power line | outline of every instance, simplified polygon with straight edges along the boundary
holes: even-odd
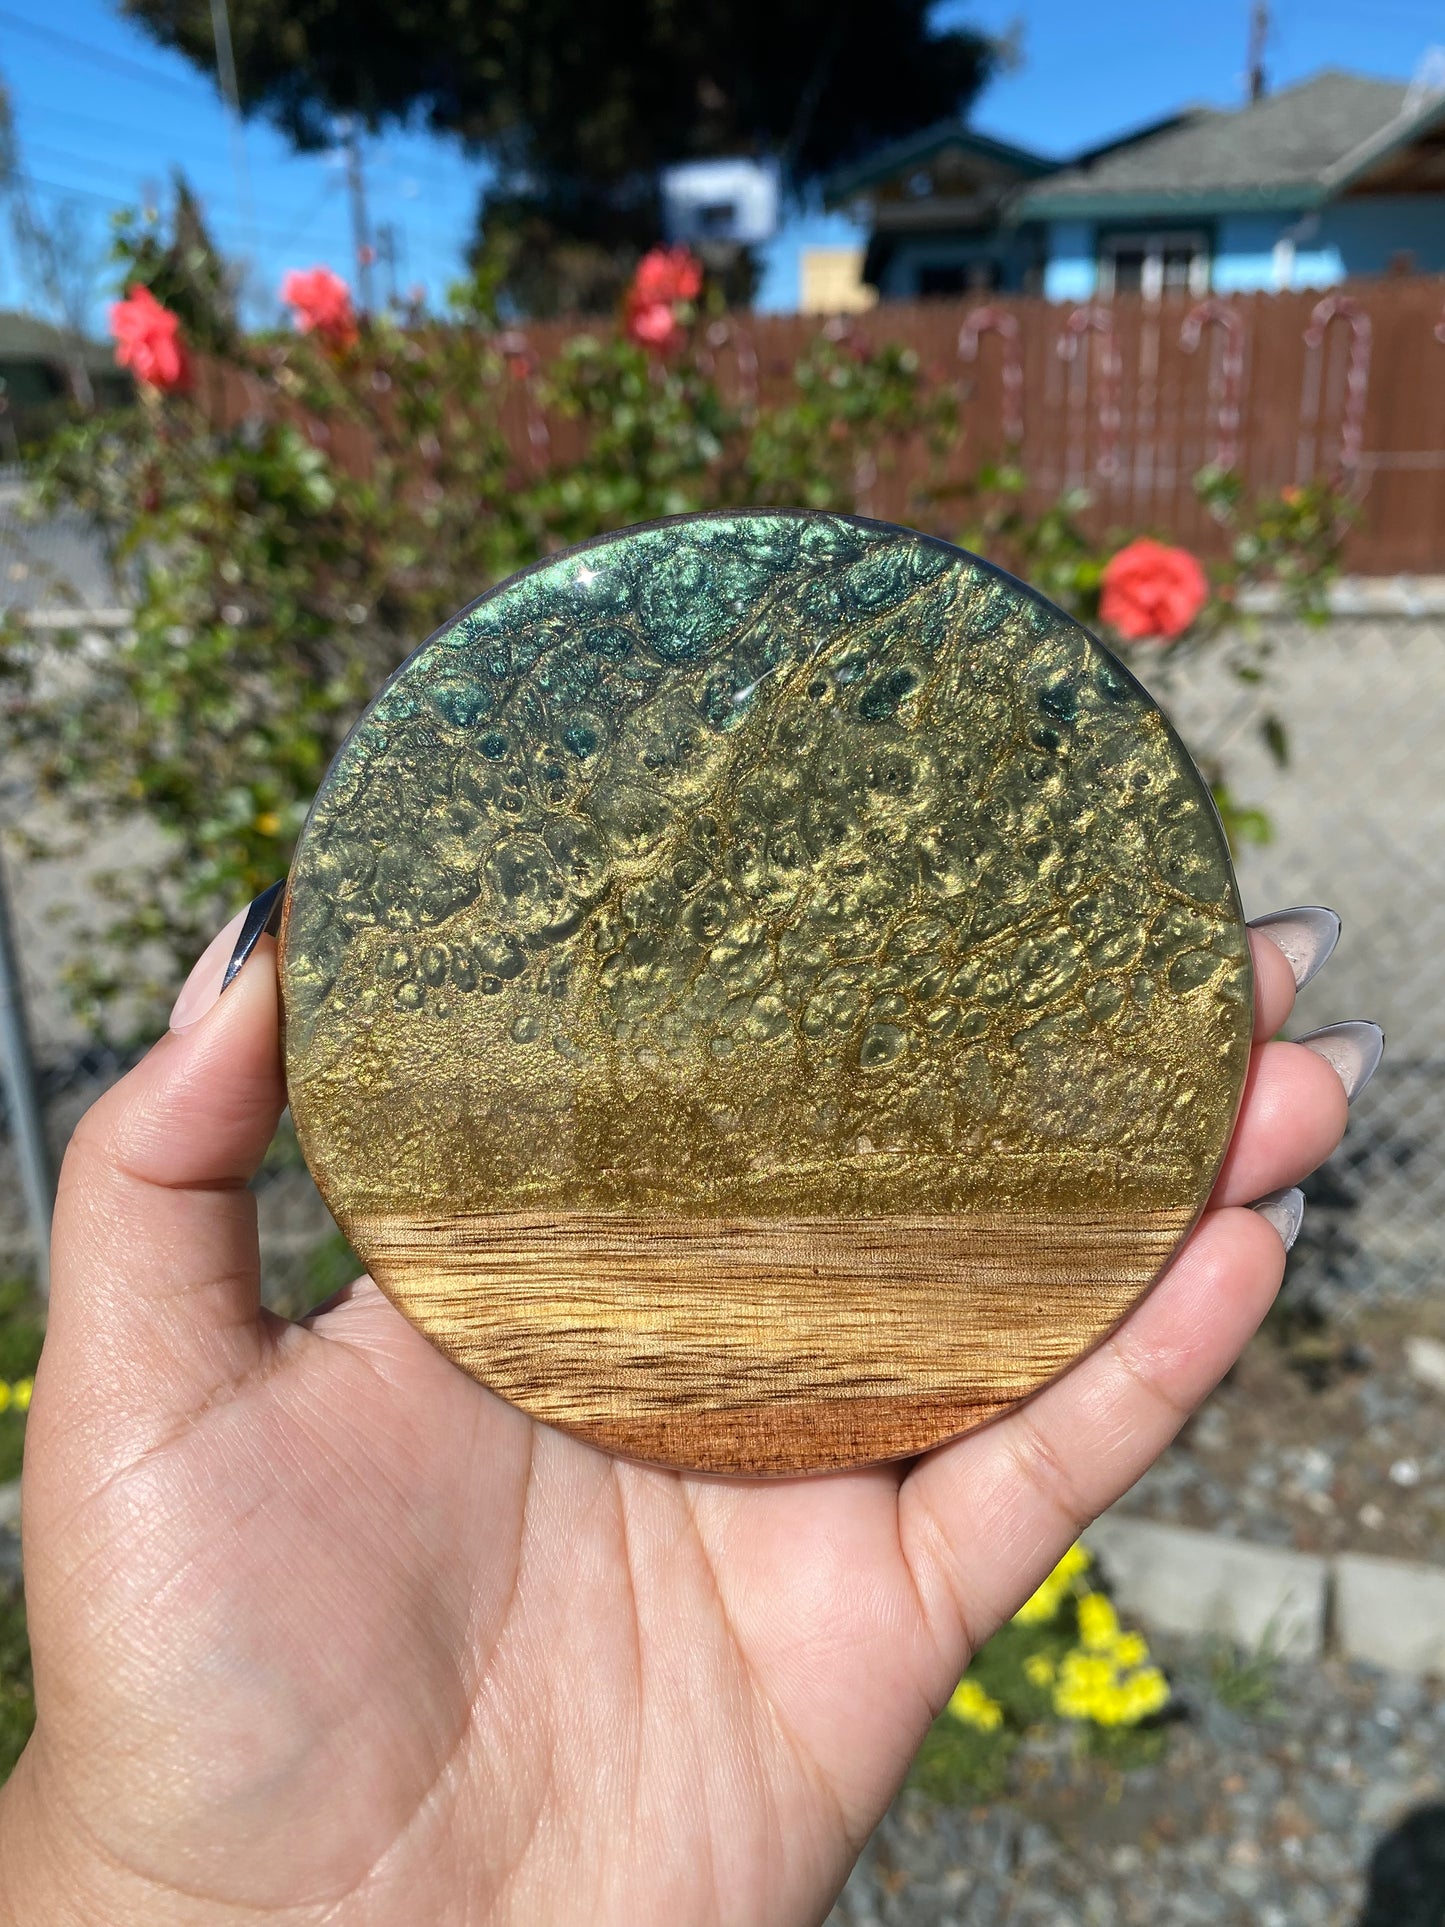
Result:
[[[135,209],[143,199],[139,194],[117,197],[39,176],[27,170],[26,178],[31,186],[42,189],[63,199],[87,201],[116,211]],[[314,220],[337,183],[328,183],[327,192],[313,208],[303,223],[283,233],[279,229],[267,228],[259,230],[258,237],[271,246],[279,249],[291,244]],[[204,208],[207,219],[216,225],[233,226],[239,218],[235,213],[206,201]]]
[[[71,56],[130,78],[184,95],[194,103],[196,99],[195,86],[205,86],[198,78],[194,84],[121,55],[110,54],[62,32],[25,19],[0,6],[0,22],[16,31],[60,48]]]
[[[22,152],[27,156],[33,154],[93,171],[102,164],[100,158],[46,142],[25,140]],[[274,203],[267,201],[260,204],[263,211],[273,214],[284,220],[293,212],[290,204]],[[204,197],[208,206],[223,202],[224,196],[208,193]],[[158,168],[179,163],[153,159],[151,165]],[[113,163],[104,170],[113,176],[117,170]],[[239,207],[243,217],[248,209]],[[89,190],[77,189],[80,193]]]
[[[342,183],[338,174],[328,182],[307,213],[299,219],[275,245],[279,251],[284,249],[303,236],[323,210],[326,204]]]
[[[23,106],[16,101],[17,116],[32,116],[46,123],[59,122],[81,129],[90,129],[101,135],[120,136],[153,145],[155,135],[154,126],[143,128],[89,115],[71,113],[46,105],[42,107]],[[213,134],[188,132],[185,137],[186,148],[208,143],[218,156],[225,144]]]

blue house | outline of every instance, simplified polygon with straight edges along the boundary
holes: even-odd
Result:
[[[829,184],[829,202],[853,209],[870,228],[864,275],[885,297],[906,299],[987,289],[1077,300],[1132,290],[1155,296],[1170,289],[1201,293],[1325,286],[1348,277],[1445,270],[1445,94],[1332,70],[1232,111],[1193,107],[1061,163],[987,138],[955,122],[936,126],[837,175]]]

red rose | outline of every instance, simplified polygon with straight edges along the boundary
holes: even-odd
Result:
[[[653,351],[666,353],[681,341],[683,330],[675,305],[695,301],[701,292],[703,277],[702,264],[681,244],[670,249],[654,248],[641,259],[626,295],[624,305],[626,331],[633,340]]]
[[[701,264],[685,246],[679,245],[670,249],[654,248],[642,258],[635,273],[629,300],[639,306],[663,302],[694,301],[701,292],[703,273]]]
[[[1149,638],[1172,640],[1185,633],[1208,599],[1208,584],[1201,565],[1189,551],[1142,537],[1126,545],[1107,564],[1102,574],[1101,619],[1129,641]]]
[[[355,345],[359,332],[349,288],[343,279],[324,266],[307,271],[291,271],[286,274],[281,287],[281,297],[294,310],[296,325],[302,332],[315,333],[334,351],[341,352]]]
[[[670,304],[662,301],[629,308],[626,324],[628,335],[640,345],[663,352],[669,350],[681,339],[683,331]]]
[[[181,389],[188,385],[190,370],[177,316],[158,302],[147,287],[136,285],[125,300],[112,305],[108,318],[115,341],[115,359],[118,365],[131,368],[140,380],[159,390]]]

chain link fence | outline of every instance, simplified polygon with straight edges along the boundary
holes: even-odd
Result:
[[[1202,656],[1165,696],[1185,739],[1201,751],[1226,747],[1234,793],[1270,817],[1273,840],[1243,852],[1238,868],[1248,914],[1299,903],[1326,903],[1342,914],[1344,933],[1336,958],[1299,1001],[1292,1034],[1346,1016],[1373,1017],[1385,1026],[1389,1045],[1383,1067],[1356,1105],[1346,1145],[1310,1183],[1305,1230],[1292,1261],[1290,1291],[1338,1317],[1366,1303],[1427,1293],[1440,1278],[1445,1207],[1445,1003],[1438,985],[1445,922],[1445,597],[1432,614],[1416,594],[1412,616],[1339,615],[1320,628],[1263,617],[1271,648],[1267,704],[1287,721],[1292,749],[1287,768],[1275,765],[1256,729],[1263,697],[1231,679],[1216,657]],[[7,829],[11,908],[50,1152],[55,1161],[83,1108],[124,1069],[124,1060],[83,1033],[68,1008],[60,980],[109,871],[123,872],[144,891],[148,826],[128,825],[80,847],[58,811],[37,801],[22,769],[0,771],[0,829]],[[257,1183],[269,1301],[294,1311],[343,1281],[350,1258],[284,1129]],[[0,1278],[29,1267],[34,1252],[13,1128],[0,1119]],[[92,572],[82,543],[65,560],[105,608],[106,578]],[[104,648],[109,619],[102,614],[93,642]],[[0,545],[6,527],[0,479]]]
[[[1254,729],[1258,700],[1206,663],[1175,693],[1171,706],[1186,743],[1229,743],[1231,780],[1238,797],[1267,811],[1273,840],[1243,853],[1237,867],[1247,915],[1300,903],[1326,903],[1343,918],[1341,945],[1326,970],[1303,992],[1288,1030],[1292,1036],[1345,1017],[1372,1017],[1387,1031],[1386,1059],[1353,1108],[1349,1134],[1339,1153],[1306,1186],[1309,1208],[1292,1263],[1290,1291],[1337,1315],[1370,1301],[1418,1296],[1445,1281],[1445,1001],[1440,982],[1445,943],[1445,600],[1417,594],[1413,616],[1338,615],[1321,627],[1271,622],[1270,706],[1288,722],[1290,764],[1278,769]]]

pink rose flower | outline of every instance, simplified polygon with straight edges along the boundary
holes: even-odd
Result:
[[[1141,537],[1123,547],[1103,570],[1100,618],[1127,640],[1175,640],[1189,628],[1208,599],[1208,583],[1199,561],[1187,550]]]
[[[303,332],[316,333],[332,351],[342,352],[354,346],[360,335],[349,288],[343,279],[328,268],[317,267],[306,271],[289,271],[281,286],[281,297],[293,310],[297,327]]]
[[[138,285],[131,289],[127,298],[111,306],[108,319],[116,344],[114,353],[117,364],[131,369],[138,379],[161,391],[183,389],[189,384],[190,370],[178,317],[156,300],[148,288]]]

